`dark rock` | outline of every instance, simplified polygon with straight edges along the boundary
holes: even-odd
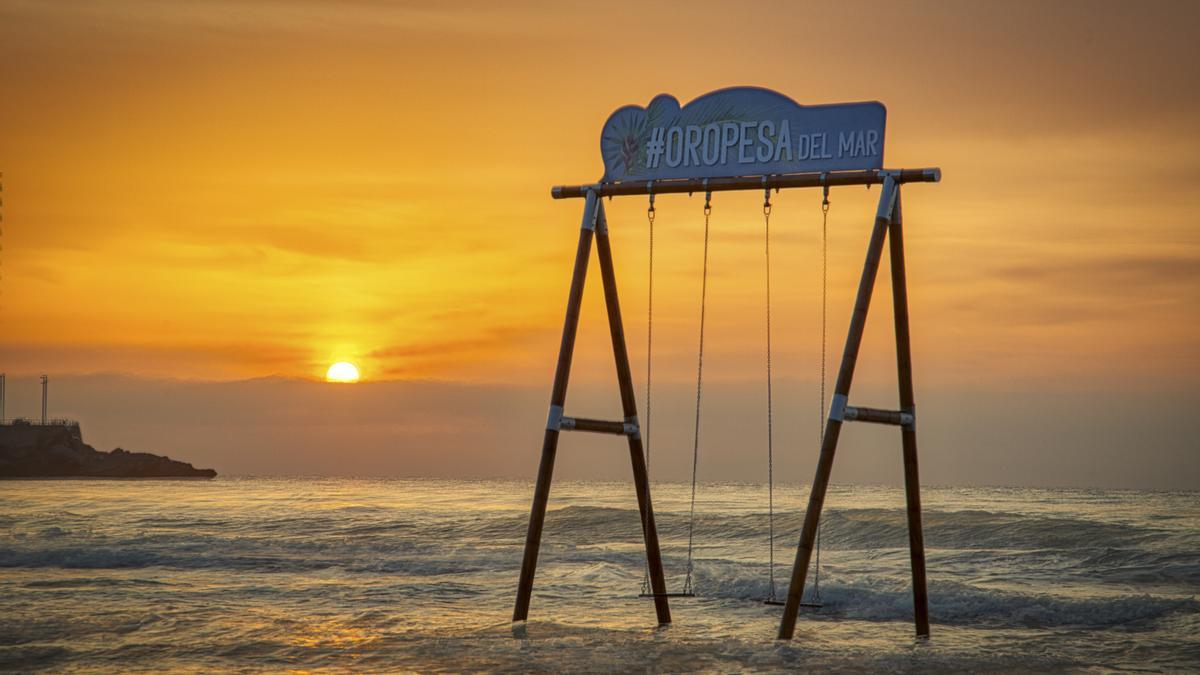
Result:
[[[213,478],[217,473],[211,469],[196,469],[191,464],[148,453],[130,452],[119,447],[110,452],[101,452],[82,442],[78,425],[63,425],[13,424],[0,426],[0,478],[106,477],[111,478]]]

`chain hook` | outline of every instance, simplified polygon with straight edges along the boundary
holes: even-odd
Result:
[[[708,180],[706,177],[703,181],[703,186],[705,190],[705,197],[704,214],[707,218],[711,213],[711,198],[712,192],[708,188]]]
[[[770,196],[771,189],[767,184],[767,179],[765,175],[762,179],[762,183],[764,187],[764,197],[763,210],[764,216],[768,216],[771,214],[772,206]]]
[[[652,181],[647,183],[648,194],[649,198],[647,213],[648,220],[650,225],[653,225],[656,216],[655,199],[655,195],[652,190],[653,183]]]
[[[830,207],[829,195],[828,174],[822,172],[820,178],[820,182],[823,188],[823,198],[821,206],[823,214],[827,214]]]

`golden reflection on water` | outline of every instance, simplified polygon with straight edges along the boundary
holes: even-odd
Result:
[[[288,640],[294,647],[335,649],[352,658],[359,656],[355,651],[377,641],[381,637],[377,632],[351,626],[336,620],[307,620],[287,635]]]

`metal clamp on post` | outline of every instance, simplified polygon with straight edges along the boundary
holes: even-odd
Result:
[[[587,192],[584,211],[584,215],[581,229],[595,231],[596,227],[599,208],[597,193],[593,190],[589,188]]]
[[[637,416],[625,417],[624,426],[624,430],[626,435],[636,439],[641,439],[639,422]]]
[[[842,394],[833,394],[829,415],[829,419],[840,422],[844,420],[847,403],[847,397]]]
[[[555,431],[560,430],[564,409],[560,406],[550,405],[546,429]]]
[[[885,175],[883,186],[884,193],[881,197],[878,209],[876,216],[877,220],[883,220],[890,224],[893,216],[897,193],[897,185],[893,176],[890,172],[879,172]]]

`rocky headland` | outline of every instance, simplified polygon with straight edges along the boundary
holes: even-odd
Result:
[[[214,478],[217,471],[210,469],[197,469],[188,463],[144,452],[130,452],[120,448],[107,452],[102,452],[83,442],[79,424],[50,424],[44,425],[18,420],[0,425],[0,479],[31,478]]]

